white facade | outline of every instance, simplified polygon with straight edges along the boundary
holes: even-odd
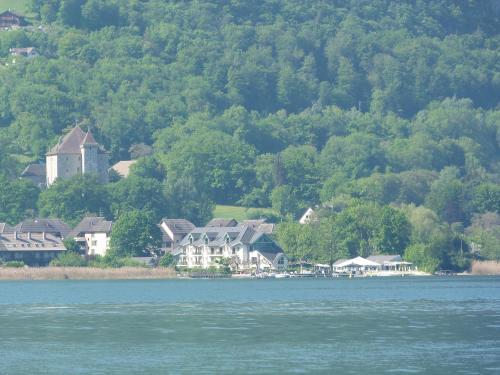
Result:
[[[314,220],[315,214],[314,210],[312,208],[308,208],[306,211],[299,220],[299,223],[302,224],[309,224]]]
[[[108,250],[109,250],[110,238],[107,233],[85,233],[85,240],[87,249],[87,255],[92,256],[98,255],[101,256],[105,256]]]
[[[288,260],[281,249],[267,234],[255,231],[246,225],[238,227],[214,227],[196,228],[182,240],[179,248],[180,252],[177,264],[179,267],[196,268],[204,269],[212,267],[219,267],[221,261],[227,262],[233,271],[248,271],[281,270],[287,268]]]
[[[224,245],[220,247],[213,247],[206,245],[199,246],[189,245],[184,248],[181,254],[178,265],[190,268],[195,268],[199,267],[202,268],[217,267],[218,265],[217,261],[220,261],[225,258],[230,258],[235,264],[248,267],[249,263],[249,254],[248,247],[243,245],[231,247],[228,245]]]
[[[90,131],[86,133],[81,130],[77,125],[62,139],[46,155],[46,178],[47,186],[53,185],[57,178],[67,179],[77,175],[88,173],[94,174],[98,176],[100,182],[105,183],[108,181],[108,153],[103,150],[95,141]]]
[[[74,238],[76,242],[80,245],[81,250],[88,256],[105,256],[109,248],[113,222],[107,220],[103,217],[85,217],[67,236]]]

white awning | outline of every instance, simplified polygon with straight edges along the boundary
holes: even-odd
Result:
[[[328,264],[321,264],[317,263],[319,264],[314,264],[315,267],[322,268],[330,268],[330,265]]]
[[[357,258],[350,259],[338,264],[334,265],[334,267],[339,268],[347,267],[352,266],[357,266],[364,267],[362,266],[375,267],[379,267],[380,265],[381,264],[366,259],[361,257],[355,257]]]

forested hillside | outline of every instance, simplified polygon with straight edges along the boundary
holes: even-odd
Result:
[[[30,0],[34,29],[0,32],[0,220],[12,222],[33,214],[53,215],[73,222],[87,212],[103,212],[113,219],[129,209],[149,210],[155,219],[167,215],[188,218],[200,224],[212,215],[213,203],[275,208],[284,219],[308,206],[321,205],[325,235],[319,239],[290,224],[283,224],[280,234],[288,250],[297,257],[329,258],[387,251],[402,253],[430,269],[440,267],[461,268],[473,257],[500,259],[500,3],[492,0],[463,1],[317,0],[221,0],[217,1],[103,0]],[[140,157],[131,176],[103,187],[77,180],[58,183],[40,194],[16,176],[31,161],[44,160],[44,153],[77,121],[92,128],[97,138],[111,153],[111,162]],[[36,46],[42,56],[12,61],[8,48]],[[95,190],[95,200],[75,199],[84,189]],[[310,249],[324,249],[310,255]]]

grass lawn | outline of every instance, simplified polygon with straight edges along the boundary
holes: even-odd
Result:
[[[274,213],[273,209],[267,208],[250,208],[248,209],[244,207],[237,206],[233,206],[217,205],[214,211],[214,218],[233,218],[238,221],[244,220],[248,218],[248,215],[255,211],[264,212]]]
[[[28,0],[0,0],[0,12],[2,12],[9,9],[9,8],[13,11],[19,13],[24,14],[29,11],[28,10]]]

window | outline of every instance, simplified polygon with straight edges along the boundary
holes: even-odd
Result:
[[[92,242],[91,240],[91,245],[94,246],[98,245],[97,244],[97,240],[93,240]]]
[[[212,255],[215,254],[215,249],[214,248],[210,248],[211,253]]]
[[[258,263],[257,262],[257,257],[252,257],[251,259],[251,263],[254,264]]]
[[[236,248],[232,248],[232,254],[235,255],[236,253]]]

